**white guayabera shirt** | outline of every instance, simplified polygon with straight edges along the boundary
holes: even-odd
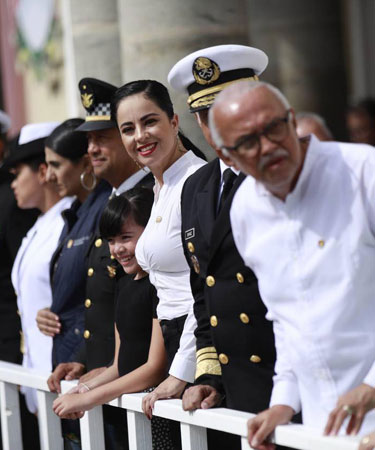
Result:
[[[188,315],[184,325],[183,333],[180,340],[180,346],[171,366],[169,373],[179,379],[190,382],[194,382],[196,359],[195,354],[196,346],[194,333],[196,322],[193,310],[193,298],[190,285],[190,269],[186,261],[183,251],[181,237],[181,193],[184,181],[206,162],[196,156],[190,151],[181,157],[163,173],[163,184],[161,188],[156,180],[154,189],[155,199],[149,221],[137,244],[136,251],[136,258],[141,267],[149,273],[151,283],[155,286],[159,299],[157,310],[158,320],[164,319],[169,320],[183,316]]]
[[[268,318],[273,319],[277,350],[276,374],[270,406],[277,404],[289,405],[296,411],[302,410],[304,424],[323,428],[330,411],[335,407],[338,397],[364,382],[375,388],[375,148],[368,146],[319,141],[312,135],[304,164],[296,186],[283,203],[252,177],[247,177],[236,193],[231,210],[231,221],[236,245],[247,266],[253,269],[258,279],[261,296],[269,311]],[[375,413],[367,414],[361,433],[375,431]]]
[[[40,216],[24,238],[17,254],[12,270],[11,278],[17,297],[18,308],[20,312],[24,343],[23,367],[34,368],[46,373],[52,372],[52,338],[41,333],[37,327],[36,318],[38,310],[52,305],[52,294],[50,282],[50,260],[57,246],[64,223],[61,212],[70,207],[73,197],[67,197],[62,199],[46,212]],[[23,388],[26,398],[27,406],[31,412],[36,412],[37,408],[36,393],[32,388]]]

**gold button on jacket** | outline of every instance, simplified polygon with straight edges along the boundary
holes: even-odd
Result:
[[[90,308],[91,304],[92,303],[90,299],[86,299],[85,302],[85,306],[86,308]]]
[[[73,245],[73,241],[74,243],[73,239],[69,239],[67,243],[67,248],[71,248]]]
[[[156,219],[156,223],[160,223],[162,221],[162,217],[161,216],[157,216]]]
[[[94,273],[94,269],[93,268],[89,268],[87,273],[90,278]]]
[[[318,241],[318,246],[322,248],[323,246],[324,248],[325,242],[325,241],[321,239],[321,240]]]
[[[227,355],[222,353],[220,354],[219,355],[219,359],[220,363],[224,365],[228,364],[229,360]]]
[[[90,331],[89,330],[85,330],[83,335],[85,339],[89,339],[90,335]]]
[[[243,283],[244,282],[244,278],[242,274],[238,272],[236,275],[237,280],[239,283]]]
[[[250,321],[249,316],[245,313],[241,313],[239,317],[240,317],[240,319],[244,324],[248,324]]]
[[[102,243],[102,238],[101,240],[100,238],[96,240],[95,243],[95,247],[97,247],[97,248],[101,247]]]
[[[215,283],[215,278],[212,276],[207,276],[206,281],[207,286],[209,287],[213,287]]]
[[[218,323],[218,320],[216,316],[214,315],[210,317],[210,323],[212,327],[216,327]]]
[[[261,358],[257,355],[253,355],[250,357],[250,361],[254,363],[259,363],[261,362]]]
[[[195,249],[194,244],[192,242],[188,242],[187,247],[189,251],[189,252],[194,253]]]

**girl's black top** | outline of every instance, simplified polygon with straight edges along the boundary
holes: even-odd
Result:
[[[122,376],[134,370],[147,362],[148,357],[152,331],[152,320],[157,318],[156,311],[158,300],[156,290],[149,280],[148,275],[136,281],[132,276],[126,276],[119,279],[117,291],[115,319],[121,342],[119,351],[118,362],[118,366],[119,376]]]

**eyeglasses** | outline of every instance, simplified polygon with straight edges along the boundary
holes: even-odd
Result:
[[[232,147],[224,146],[220,147],[224,150],[235,152],[240,155],[245,155],[251,157],[257,155],[261,147],[260,136],[265,136],[270,141],[274,143],[280,143],[285,139],[289,132],[288,125],[291,115],[291,110],[289,109],[284,117],[276,118],[265,127],[262,132],[244,136],[238,143],[238,144]]]

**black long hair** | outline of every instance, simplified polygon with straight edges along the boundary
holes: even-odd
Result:
[[[111,198],[105,208],[100,219],[99,228],[101,236],[106,239],[116,236],[120,234],[124,223],[129,217],[133,218],[136,224],[145,228],[149,219],[154,199],[153,191],[149,188],[138,186],[118,196]]]
[[[79,161],[83,155],[87,153],[88,141],[86,133],[84,132],[75,131],[77,127],[81,125],[85,120],[77,118],[73,118],[65,121],[55,129],[45,141],[45,146],[61,156],[68,159],[74,163]]]
[[[127,83],[118,89],[112,97],[111,106],[111,119],[117,123],[117,113],[119,105],[124,98],[141,93],[149,100],[156,104],[160,109],[166,113],[169,120],[172,120],[174,113],[174,108],[167,88],[161,83],[155,80],[138,80]],[[205,160],[207,160],[203,152],[199,149],[179,130],[179,137],[184,147],[189,150],[192,150],[195,155]]]

